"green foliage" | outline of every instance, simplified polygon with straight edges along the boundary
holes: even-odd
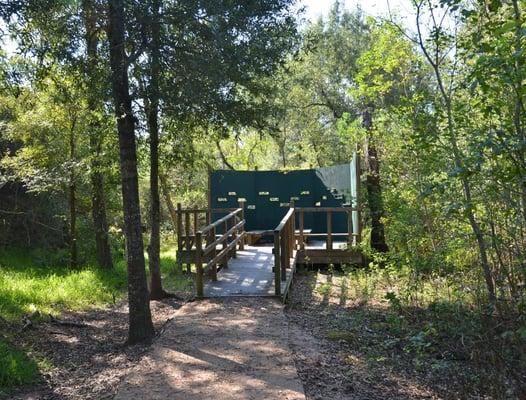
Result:
[[[65,309],[77,310],[105,305],[122,298],[126,285],[126,274],[124,264],[119,262],[114,271],[102,271],[98,268],[88,267],[77,270],[72,270],[59,264],[49,264],[56,261],[57,256],[47,251],[36,251],[31,253],[21,250],[12,250],[0,252],[0,315],[8,320],[17,321],[22,315],[30,313],[36,310],[43,314],[58,313]]]
[[[35,379],[38,372],[37,364],[32,360],[27,357],[25,353],[12,347],[0,337],[0,394],[2,394],[2,389],[9,388],[14,386],[32,383]]]

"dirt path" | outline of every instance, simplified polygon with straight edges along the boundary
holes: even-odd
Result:
[[[305,400],[305,395],[288,344],[288,323],[281,304],[272,299],[260,298],[233,298],[211,300],[189,303],[182,307],[149,352],[122,382],[115,399],[183,399],[188,400],[223,399],[272,399]]]

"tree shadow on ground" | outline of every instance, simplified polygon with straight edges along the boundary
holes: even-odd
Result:
[[[296,276],[287,311],[290,322],[304,331],[312,332],[312,346],[319,348],[308,357],[308,352],[300,352],[307,344],[298,343],[297,364],[301,374],[310,378],[305,379],[306,391],[314,396],[336,399],[355,398],[417,399],[422,398],[479,398],[486,396],[497,399],[520,398],[526,379],[526,361],[524,341],[504,340],[506,327],[494,323],[490,324],[487,317],[464,305],[456,303],[438,302],[426,308],[405,307],[400,304],[355,298],[351,292],[352,282],[344,280],[341,274],[303,272]],[[321,377],[313,380],[312,376]]]

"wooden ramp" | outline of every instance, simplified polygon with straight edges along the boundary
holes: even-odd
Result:
[[[204,297],[248,296],[276,296],[275,289],[273,268],[274,264],[273,246],[245,246],[243,250],[237,250],[237,258],[231,258],[228,263],[228,268],[222,268],[217,275],[217,281],[208,280],[204,286]],[[292,278],[293,273],[287,274],[287,282],[283,282],[281,286],[281,294],[283,295],[288,287]],[[294,262],[290,271],[294,271]]]
[[[210,223],[211,215],[207,210],[183,210],[178,203],[178,247],[177,258],[179,263],[186,263],[189,272],[195,264],[195,285],[197,298],[248,296],[275,296],[285,299],[290,288],[297,263],[302,264],[344,264],[351,263],[360,264],[362,260],[361,254],[351,246],[359,242],[359,235],[352,232],[351,225],[351,215],[354,209],[350,207],[330,208],[296,208],[292,205],[276,228],[271,231],[261,231],[257,234],[273,235],[272,245],[251,246],[246,244],[246,239],[250,237],[250,232],[245,231],[244,206],[231,211],[227,209],[223,210],[227,215]],[[304,213],[326,213],[327,225],[327,233],[314,233],[309,229],[304,228]],[[332,213],[346,213],[349,224],[348,232],[342,234],[332,232]],[[199,216],[202,211],[206,213],[206,224],[203,228]],[[299,229],[296,229],[296,219],[299,219]],[[325,241],[317,240],[321,236]]]

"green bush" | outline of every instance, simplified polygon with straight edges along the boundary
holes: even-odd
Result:
[[[27,357],[23,352],[12,347],[6,342],[0,339],[0,395],[2,393],[1,388],[6,388],[18,385],[28,384],[34,381],[37,375],[38,371],[36,363]]]

